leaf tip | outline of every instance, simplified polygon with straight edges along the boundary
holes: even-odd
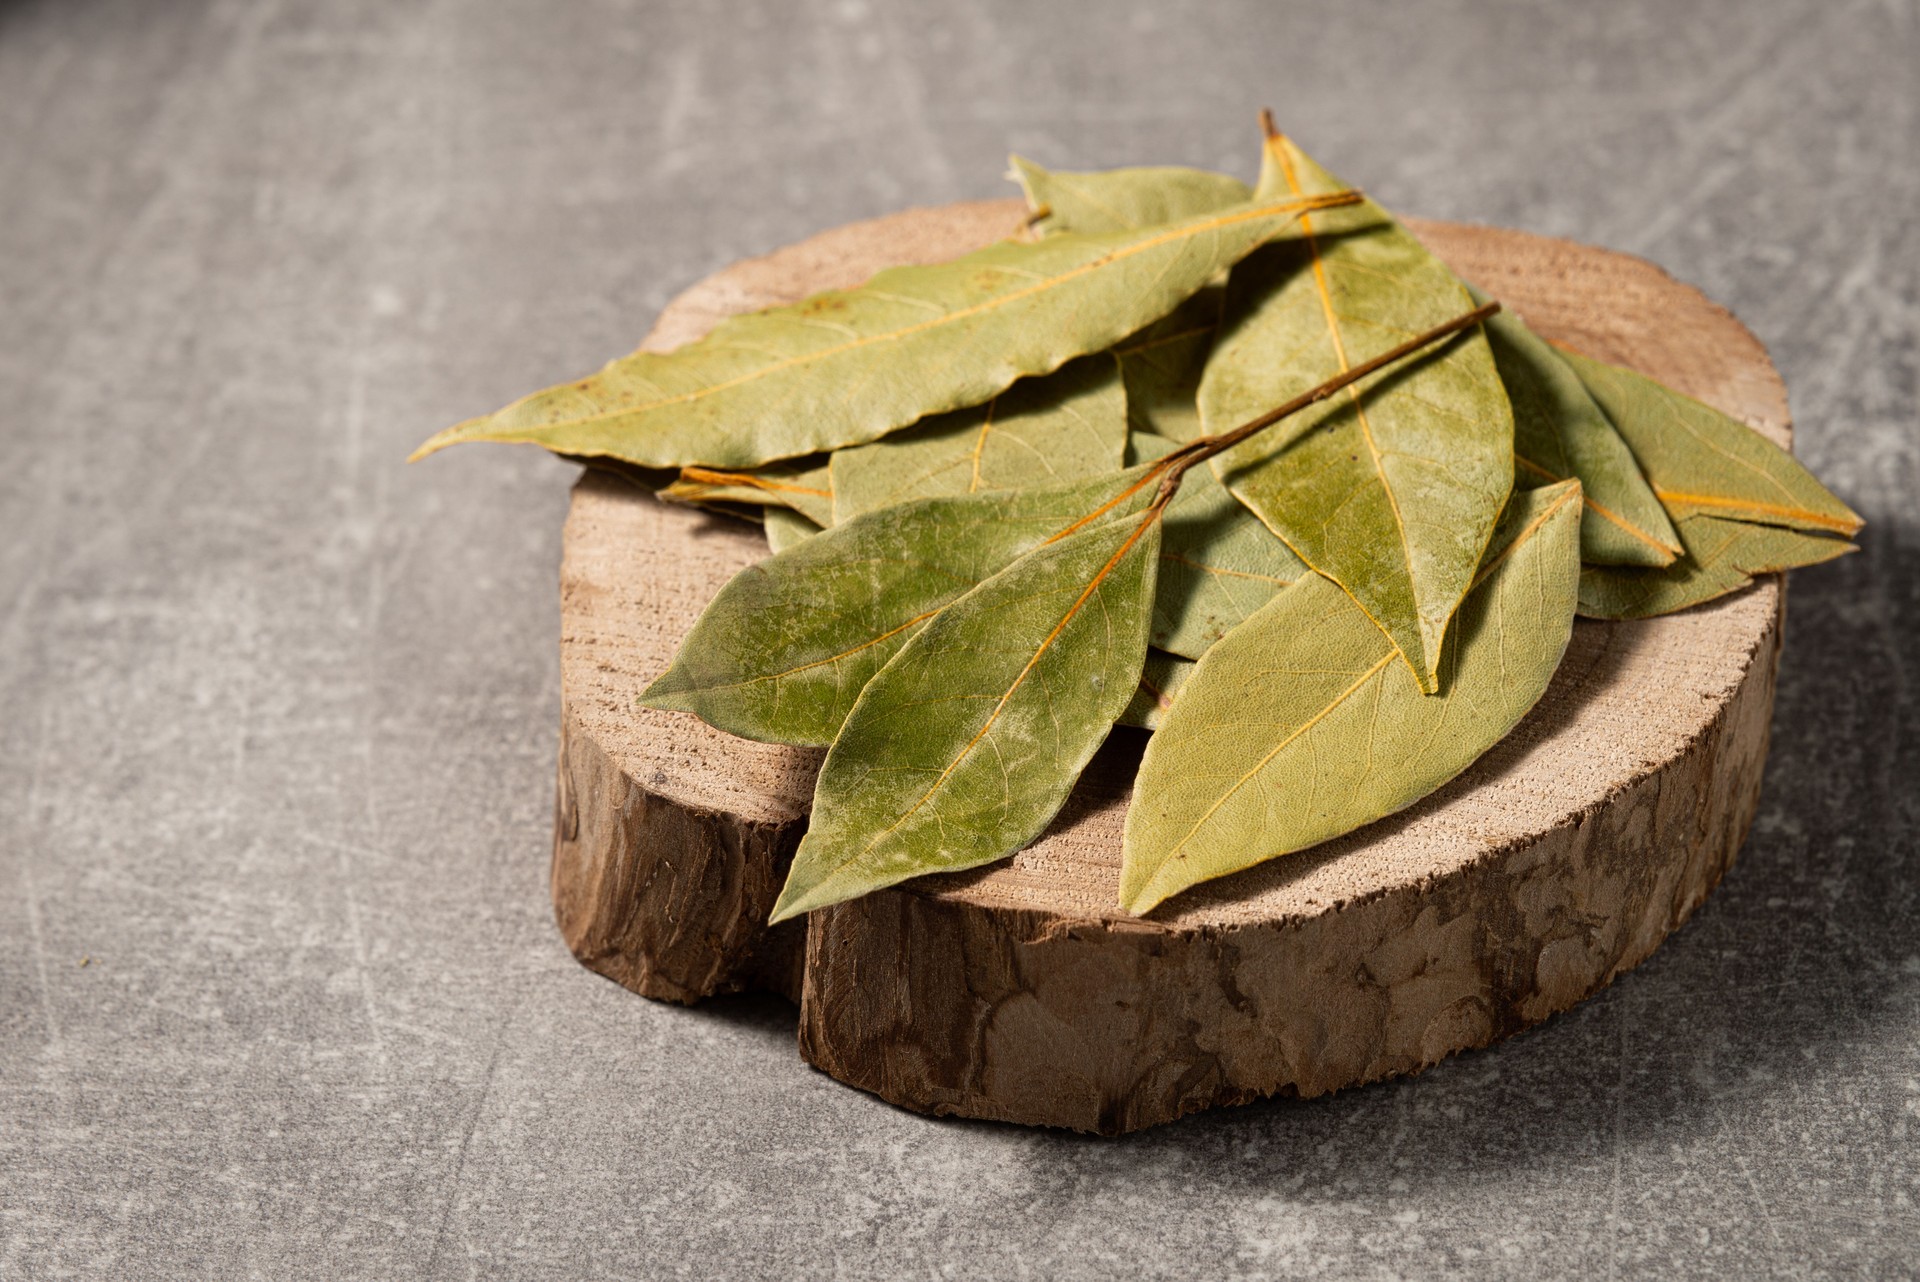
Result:
[[[434,435],[417,447],[406,457],[405,462],[410,463],[416,462],[454,442],[448,434],[454,429],[447,429]]]
[[[1136,917],[1143,916],[1182,887],[1163,888],[1165,867],[1164,861],[1149,867],[1145,859],[1137,855],[1133,847],[1135,834],[1129,831],[1123,839],[1121,874],[1117,897],[1117,907]]]
[[[1171,896],[1179,892],[1182,887],[1160,887],[1158,878],[1149,876],[1137,883],[1130,884],[1124,880],[1118,897],[1118,906],[1124,911],[1135,917],[1144,917]]]
[[[665,711],[689,711],[671,697],[681,692],[677,688],[664,685],[672,674],[671,668],[668,673],[662,675],[634,698],[636,706]]]
[[[709,710],[700,699],[702,691],[698,682],[689,676],[681,663],[677,660],[635,697],[635,705],[653,710],[686,713],[706,720]]]
[[[848,898],[846,894],[837,894],[820,883],[809,885],[797,884],[791,871],[788,880],[783,887],[768,918],[767,924],[771,926]]]
[[[1273,111],[1267,107],[1261,107],[1259,114],[1259,121],[1262,132],[1263,138],[1270,142],[1280,140],[1283,136],[1278,128]]]
[[[478,425],[484,422],[485,418],[476,418],[463,421],[440,431],[431,436],[407,456],[406,462],[411,463],[467,438]]]
[[[1404,644],[1395,640],[1395,652],[1414,679],[1416,685],[1423,694],[1431,696],[1441,693],[1438,672],[1445,643],[1446,633],[1454,617],[1450,613],[1438,630],[1430,634],[1426,623],[1421,623],[1419,640],[1423,653],[1422,660],[1417,661],[1408,654]],[[1377,619],[1373,619],[1375,626],[1386,632]],[[1389,639],[1394,639],[1390,632]]]

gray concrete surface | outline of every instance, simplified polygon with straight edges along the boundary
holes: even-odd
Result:
[[[0,0],[0,1226],[0,1277],[1444,1277],[1912,1276],[1920,1250],[1920,1014],[1914,708],[1920,601],[1915,335],[1920,295],[1920,40],[1914,3],[1245,4],[504,3]],[[1180,160],[1250,171],[1261,103],[1346,176],[1406,211],[1518,225],[1645,254],[1730,304],[1769,344],[1791,385],[1804,455],[1869,521],[1864,555],[1798,576],[1762,815],[1730,881],[1653,961],[1571,1015],[1409,1082],[1207,1116],[1117,1142],[916,1118],[802,1067],[788,1009],[762,998],[681,1010],[639,1000],[574,965],[551,927],[544,889],[557,694],[555,568],[570,468],[529,451],[471,448],[401,467],[425,433],[630,347],[668,295],[731,258],[901,205],[993,194],[1009,148],[1058,165]]]

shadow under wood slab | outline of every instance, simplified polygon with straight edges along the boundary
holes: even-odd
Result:
[[[1456,781],[1413,808],[1337,841],[1194,889],[1138,920],[1115,908],[1122,822],[1143,736],[1117,730],[1046,835],[1011,860],[966,873],[925,878],[768,930],[764,924],[804,825],[820,753],[738,740],[689,717],[634,705],[716,590],[766,549],[751,527],[660,503],[614,477],[587,473],[574,491],[562,573],[563,721],[552,889],[562,933],[582,963],[647,996],[683,1002],[738,989],[769,989],[799,1000],[801,1054],[832,1076],[915,1110],[1118,1133],[1278,1092],[1311,1095],[1418,1069],[1561,1012],[1644,958],[1699,905],[1730,864],[1756,811],[1785,603],[1778,575],[1710,606],[1640,623],[1580,622],[1549,693],[1512,734]],[[1641,260],[1517,232],[1419,221],[1411,225],[1449,264],[1551,337],[1637,369],[1736,415],[1784,445],[1789,437],[1784,390],[1759,343],[1728,313]],[[725,315],[857,283],[887,264],[943,260],[1013,232],[1023,211],[1012,201],[916,210],[836,230],[716,274],[671,303],[646,345],[661,350],[698,336]]]

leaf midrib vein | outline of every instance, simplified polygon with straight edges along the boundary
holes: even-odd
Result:
[[[1357,387],[1349,386],[1346,391],[1393,518],[1410,592],[1415,601],[1417,614],[1420,588],[1414,578],[1412,554],[1397,494],[1385,471],[1382,458]],[[1301,235],[1310,255],[1314,282],[1341,373],[1347,372],[1351,367],[1327,279],[1323,255],[1314,232],[1311,213],[1300,214]],[[1286,139],[1275,139],[1274,148],[1291,192],[1297,199],[1302,193]],[[1426,668],[1426,657],[1423,653],[1422,668]],[[1421,628],[1423,648],[1426,639]]]
[[[869,854],[879,843],[894,833],[933,798],[988,733],[1031,673],[1086,602],[1160,516],[1160,511],[1150,509],[1130,535],[1095,575],[1032,655],[975,735],[953,758],[923,795],[896,820],[874,836],[865,846],[833,864],[818,880],[823,884]]]
[[[903,340],[919,333],[1008,306],[1050,289],[1061,287],[1085,275],[1170,243],[1192,242],[1205,233],[1216,232],[1239,223],[1288,212],[1297,201],[1274,202],[1173,230],[1113,251],[1055,276],[1047,277],[1021,289],[978,302],[917,324],[783,359],[734,378],[676,395],[618,410],[567,420],[568,426],[580,426],[607,419],[649,413],[673,405],[697,401],[788,369],[828,359],[873,344]],[[479,422],[498,419],[497,413]]]
[[[1657,550],[1676,555],[1683,549],[1665,543],[1616,512],[1593,499],[1586,491],[1583,481],[1583,502],[1585,507],[1634,538]],[[1570,479],[1525,457],[1516,451],[1514,455],[1516,463],[1552,483],[1558,483]]]
[[[1343,704],[1392,661],[1398,653],[1397,647],[1390,647],[1387,652],[1343,691],[1267,753],[1222,793],[1167,852],[1159,864],[1162,869],[1179,854],[1213,815],[1269,764],[1280,752]],[[1578,495],[1578,490],[1570,490],[1527,524],[1500,553],[1484,567],[1463,596],[1462,603],[1485,583],[1489,575],[1513,552],[1531,540],[1543,525]]]
[[[1774,504],[1761,501],[1677,491],[1655,486],[1653,491],[1660,500],[1699,506],[1754,510],[1799,520],[1844,534],[1850,534],[1859,528],[1858,524],[1793,505]]]

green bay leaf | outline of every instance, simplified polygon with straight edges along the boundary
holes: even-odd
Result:
[[[614,361],[592,376],[556,386],[431,437],[414,458],[464,440],[527,442],[575,455],[608,455],[649,467],[698,465],[736,469],[871,441],[925,416],[980,404],[1023,377],[1051,372],[1075,356],[1102,350],[1167,313],[1255,247],[1295,224],[1303,203],[1292,198],[1246,204],[1157,227],[1090,235],[1064,233],[1033,241],[1005,241],[942,265],[890,268],[856,289],[823,293],[798,304],[725,319],[706,337],[668,353],[638,352]]]
[[[640,696],[644,706],[692,713],[724,731],[763,741],[819,746],[831,743],[868,680],[941,609],[1022,555],[1099,511],[1104,518],[1138,512],[1153,500],[1154,472],[1151,464],[1056,486],[917,500],[868,513],[791,543],[775,555],[741,571],[711,601],[684,640],[670,668]],[[777,538],[775,521],[786,509],[767,508],[769,539]]]
[[[1398,647],[1423,688],[1434,690],[1446,626],[1469,583],[1513,484],[1513,416],[1486,338],[1477,327],[1442,346],[1354,386],[1298,415],[1284,431],[1258,435],[1212,461],[1215,472],[1301,559],[1346,590]],[[1266,247],[1244,260],[1230,276],[1226,317],[1200,386],[1199,409],[1208,433],[1226,432],[1416,334],[1473,309],[1466,287],[1406,230],[1371,202],[1302,219],[1302,235]],[[1269,138],[1259,200],[1334,189],[1337,182],[1282,135]]]
[[[941,611],[868,682],[822,764],[808,826],[770,920],[777,921],[926,873],[970,868],[1012,854],[1040,834],[1136,690],[1143,664],[1159,533],[1158,512],[1095,524],[1030,552]]]
[[[831,456],[832,519],[843,521],[861,513],[919,498],[1001,489],[1037,487],[1119,470],[1123,463],[1127,438],[1126,394],[1114,362],[1103,354],[1076,359],[1050,375],[1021,380],[983,405],[932,417],[870,444],[839,450]]]
[[[1512,313],[1503,311],[1485,322],[1488,340],[1514,412],[1515,486],[1526,490],[1577,478],[1583,487],[1582,561],[1605,565],[1662,566],[1671,563],[1682,548],[1662,506],[1643,476],[1630,449],[1567,361]]]
[[[1321,576],[1305,576],[1218,643],[1196,665],[1146,748],[1125,826],[1120,904],[1140,914],[1188,887],[1321,842],[1406,807],[1452,778],[1508,732],[1544,692],[1570,637],[1579,573],[1579,488],[1576,481],[1514,495],[1442,649],[1440,694],[1424,694],[1387,640],[1349,596]]]
[[[1063,232],[1094,234],[1137,229],[1211,213],[1249,200],[1252,192],[1244,182],[1223,174],[1183,167],[1135,167],[1089,172],[1049,171],[1016,155],[1011,158],[1011,175],[1021,186],[1036,217],[1034,225],[1046,236]]]
[[[1854,545],[1838,537],[1699,514],[1679,521],[1677,528],[1687,554],[1669,566],[1658,568],[1584,566],[1580,577],[1579,614],[1606,619],[1650,618],[1705,603],[1746,586],[1757,575],[1820,563],[1856,550]]]
[[[1674,520],[1706,515],[1850,536],[1860,528],[1861,519],[1828,491],[1788,453],[1736,419],[1641,374],[1563,348],[1563,354],[1626,441],[1660,501]]]

